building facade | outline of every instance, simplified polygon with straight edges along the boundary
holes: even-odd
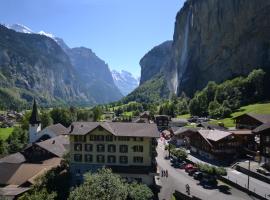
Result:
[[[101,123],[95,122],[90,122],[80,123],[79,122],[71,124],[70,139],[70,143],[71,147],[70,152],[70,167],[74,182],[79,184],[83,179],[83,174],[89,171],[94,172],[103,167],[111,168],[113,172],[116,172],[129,181],[137,180],[138,181],[149,185],[153,184],[154,176],[156,172],[155,157],[156,138],[158,137],[158,132],[155,124],[139,123],[102,122]]]

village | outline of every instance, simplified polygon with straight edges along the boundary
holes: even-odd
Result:
[[[82,121],[72,122],[68,128],[59,123],[51,125],[41,129],[41,122],[37,104],[35,99],[29,120],[28,145],[20,151],[0,158],[0,196],[10,199],[17,199],[27,192],[31,191],[32,186],[36,184],[39,177],[53,170],[60,174],[70,174],[71,178],[67,180],[69,185],[80,185],[83,181],[84,174],[89,171],[94,172],[103,167],[110,168],[112,172],[118,174],[129,182],[136,182],[148,185],[159,199],[169,199],[173,196],[180,198],[214,199],[218,197],[225,199],[247,199],[251,198],[262,199],[270,199],[269,187],[270,179],[270,115],[247,113],[234,118],[236,126],[232,128],[225,128],[222,124],[216,125],[209,123],[210,119],[206,118],[192,117],[188,119],[172,118],[167,115],[156,115],[152,118],[148,110],[143,112],[137,117],[131,120],[116,119],[114,112],[104,112],[105,120],[97,121]]]

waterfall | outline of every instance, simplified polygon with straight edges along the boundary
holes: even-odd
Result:
[[[178,66],[176,66],[176,71],[175,69],[174,75],[172,79],[172,83],[173,89],[174,94],[177,94],[179,84],[181,84],[182,80],[183,73],[184,73],[187,67],[188,55],[188,41],[189,37],[190,21],[192,17],[192,11],[190,8],[187,16],[185,25],[184,30],[183,40],[181,49],[180,62],[179,61],[180,66],[180,70],[178,72]],[[180,71],[180,75],[179,73]]]

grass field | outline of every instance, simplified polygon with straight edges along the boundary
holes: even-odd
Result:
[[[235,127],[235,124],[233,118],[237,116],[239,116],[245,113],[249,113],[264,114],[270,114],[270,103],[260,103],[256,104],[252,104],[247,106],[242,107],[235,112],[231,114],[231,117],[219,120],[215,120],[211,121],[211,123],[216,124],[219,122],[221,122],[223,123],[225,127]]]
[[[0,139],[5,140],[8,138],[8,137],[12,132],[14,128],[15,127],[10,127],[12,128],[0,128]]]
[[[186,114],[182,115],[178,115],[177,118],[181,118],[186,119],[190,118],[192,116],[189,114]]]

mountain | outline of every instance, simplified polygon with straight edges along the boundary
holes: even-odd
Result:
[[[75,80],[77,80],[75,71],[68,57],[59,45],[52,39],[38,34],[28,34],[16,32],[0,25],[0,91],[0,99],[8,95],[22,102],[30,102],[34,97],[38,98],[40,103],[47,105],[56,102],[66,102],[71,103],[76,102],[80,103],[85,102],[93,103],[89,98],[88,100],[86,93],[80,89],[80,84]]]
[[[31,29],[26,29],[24,26],[18,25],[8,26],[15,28],[16,32],[1,25],[0,28],[0,93],[0,100],[5,98],[5,103],[10,106],[11,102],[7,102],[7,96],[14,100],[11,106],[17,104],[24,104],[31,101],[34,96],[39,100],[40,104],[47,105],[54,105],[57,103],[70,103],[80,105],[90,105],[114,101],[120,99],[122,96],[119,90],[115,85],[111,74],[107,64],[96,56],[90,49],[84,48],[69,48],[62,39],[48,34],[44,32],[37,34],[32,33]],[[0,107],[5,107],[3,100]],[[32,34],[25,34],[26,30]]]
[[[143,98],[148,99],[153,87],[149,85],[149,81],[154,84],[158,78],[163,77],[170,93],[179,95],[184,91],[188,96],[192,96],[196,91],[204,88],[209,81],[213,81],[220,83],[226,80],[239,76],[247,76],[253,69],[260,68],[267,72],[267,80],[270,85],[270,39],[269,35],[270,27],[270,0],[255,1],[245,0],[187,0],[184,5],[178,13],[176,17],[174,34],[172,44],[168,43],[164,43],[155,47],[144,56],[140,62],[141,68],[141,81],[136,93],[132,93],[127,98],[131,99],[137,97],[141,87],[144,87]],[[150,88],[149,92],[144,88]],[[143,85],[147,82],[148,86]]]
[[[107,103],[113,101],[119,100],[122,96],[122,94],[114,83],[112,75],[108,66],[103,60],[96,56],[94,52],[90,49],[83,47],[79,47],[77,48],[67,49],[67,54],[78,75],[79,79],[83,82],[83,86],[85,90],[88,90],[93,98],[98,103]]]
[[[10,25],[6,25],[7,28],[15,30],[16,32],[27,33],[33,33],[33,31],[29,28],[21,24],[14,24]]]
[[[115,85],[116,85],[124,96],[128,95],[131,92],[137,87],[138,87],[139,83],[138,79],[137,79],[129,72],[122,70],[120,71],[122,72],[115,71],[117,70],[112,70],[111,72],[112,74]]]

